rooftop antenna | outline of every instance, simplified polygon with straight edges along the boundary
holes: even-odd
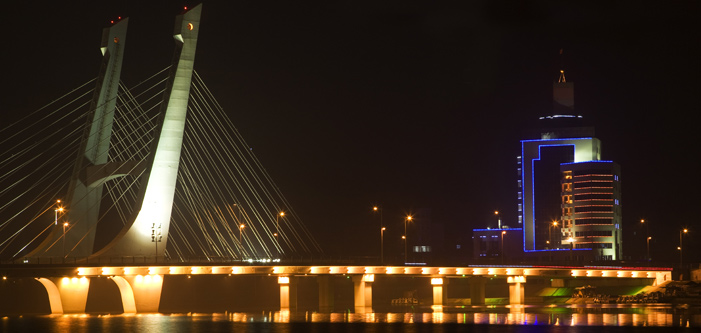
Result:
[[[560,71],[560,75],[558,81],[558,83],[566,83],[566,79],[564,74],[564,70],[562,68]],[[560,49],[559,53],[560,55],[561,69],[563,66],[563,60],[562,62],[563,54],[563,49]]]

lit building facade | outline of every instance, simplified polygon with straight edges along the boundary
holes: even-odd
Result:
[[[620,167],[612,161],[591,161],[579,163],[565,163],[560,166],[562,177],[561,183],[562,231],[562,239],[573,239],[575,248],[589,248],[593,249],[596,260],[616,260],[621,258],[622,250],[622,238],[621,229],[622,221]]]
[[[600,141],[594,137],[576,138],[566,138],[554,137],[554,132],[548,132],[548,135],[536,140],[521,140],[522,152],[519,169],[521,175],[519,183],[520,190],[519,221],[523,224],[524,246],[524,251],[548,250],[557,246],[551,246],[550,242],[559,242],[559,237],[551,236],[560,232],[560,219],[562,215],[560,182],[562,178],[560,168],[562,164],[587,162],[600,160]],[[558,222],[556,227],[553,222]]]
[[[601,141],[594,136],[594,128],[584,126],[582,116],[574,115],[574,83],[566,82],[562,70],[559,79],[553,86],[553,107],[554,115],[540,118],[539,128],[527,133],[521,141],[521,154],[518,158],[518,222],[523,226],[523,252],[574,250],[593,249],[594,260],[621,260],[621,212],[620,167],[612,161],[601,161]]]

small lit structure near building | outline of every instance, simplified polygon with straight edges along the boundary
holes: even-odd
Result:
[[[523,258],[523,228],[503,228],[501,229],[473,229],[473,255],[474,259],[484,262],[492,262],[497,263],[519,261]]]

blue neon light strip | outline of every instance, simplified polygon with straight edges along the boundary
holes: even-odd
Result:
[[[554,144],[550,145],[544,144],[546,145],[538,145],[538,157],[531,160],[531,198],[532,204],[531,202],[532,225],[532,229],[535,237],[535,195],[534,191],[535,187],[534,173],[535,171],[534,166],[534,162],[540,160],[541,152],[542,147],[570,146],[575,148],[575,144]],[[524,252],[537,251],[541,250],[526,250],[526,234],[524,231],[523,235],[524,243]],[[539,140],[525,141],[528,142],[536,142],[549,141],[566,140],[564,139],[557,139],[553,140]],[[523,143],[522,146],[522,156],[524,156],[523,151]],[[535,238],[534,240],[534,248],[535,246]],[[525,207],[525,201],[524,204]]]
[[[525,140],[521,140],[522,144],[524,142],[540,142],[559,141],[567,141],[582,140],[586,140],[595,139],[592,137],[588,137],[586,138],[566,138],[546,139],[537,139]]]

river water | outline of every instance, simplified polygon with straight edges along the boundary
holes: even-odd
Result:
[[[667,304],[652,305],[620,304],[612,305],[573,305],[430,307],[376,309],[372,312],[354,311],[328,313],[277,311],[172,314],[106,315],[91,314],[73,315],[6,316],[0,318],[0,331],[5,332],[173,332],[347,332],[450,332],[455,331],[504,332],[601,332],[602,327],[607,331],[652,331],[670,328],[681,331],[701,331],[701,307],[674,306]]]

